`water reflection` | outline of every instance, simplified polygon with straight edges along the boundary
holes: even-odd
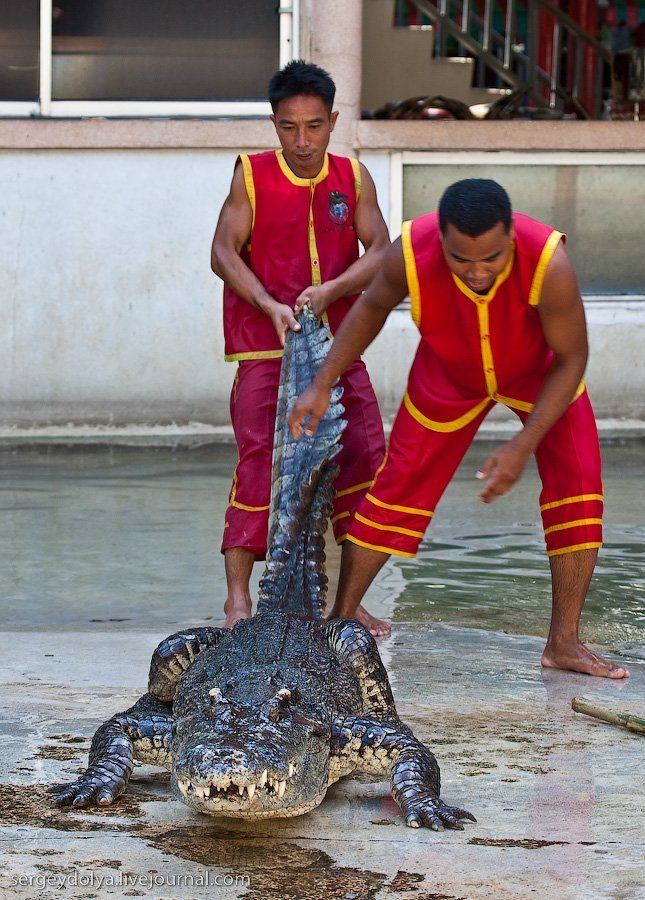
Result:
[[[172,629],[175,625],[220,619],[224,595],[224,575],[219,543],[234,457],[233,448],[173,452],[135,450],[3,454],[0,458],[0,563],[4,574],[1,607],[5,627],[24,629],[119,628]],[[371,610],[399,621],[425,621],[544,636],[549,625],[550,581],[537,508],[538,481],[533,469],[512,492],[490,507],[479,503],[474,473],[491,448],[476,443],[444,497],[417,560],[399,560],[387,566],[369,594]],[[642,567],[645,532],[639,500],[645,475],[637,445],[611,447],[605,451],[606,540],[584,614],[582,635],[588,640],[636,649],[645,644],[645,590]],[[330,555],[332,581],[338,557],[333,549]]]

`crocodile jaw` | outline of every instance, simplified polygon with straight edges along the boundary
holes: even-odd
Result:
[[[256,778],[251,778],[249,774],[221,777],[217,780],[204,780],[181,775],[176,778],[175,782],[183,801],[196,810],[207,815],[257,818],[262,817],[291,817],[313,808],[321,802],[326,792],[326,785],[312,797],[303,797],[297,771],[294,765],[289,764],[287,777],[274,776],[266,769]]]

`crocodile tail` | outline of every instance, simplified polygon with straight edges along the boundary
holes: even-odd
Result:
[[[301,332],[288,332],[282,362],[273,453],[272,493],[266,567],[259,586],[258,611],[279,610],[315,618],[323,617],[327,588],[324,545],[325,533],[334,495],[333,482],[339,469],[330,462],[340,449],[340,438],[346,423],[341,417],[344,409],[340,401],[342,390],[338,385],[332,389],[330,404],[313,437],[296,440],[292,437],[287,422],[287,415],[294,401],[311,383],[331,344],[331,332],[306,307],[300,316]]]

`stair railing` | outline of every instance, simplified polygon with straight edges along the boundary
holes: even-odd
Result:
[[[484,9],[481,15],[472,0],[410,0],[417,10],[438,26],[439,36],[434,48],[438,56],[447,56],[448,37],[454,38],[463,52],[474,57],[513,90],[524,90],[535,105],[559,110],[572,109],[581,119],[599,118],[602,110],[603,66],[611,63],[611,55],[607,49],[566,13],[549,0],[527,0],[527,46],[517,43],[516,27],[517,7],[515,0],[506,0],[504,30],[502,34],[493,28],[493,0],[484,0]],[[546,61],[546,68],[540,65],[540,15],[546,14],[551,25],[551,59]],[[583,69],[589,64],[593,73],[593,91],[584,91]],[[562,63],[565,49],[571,62],[565,67]]]

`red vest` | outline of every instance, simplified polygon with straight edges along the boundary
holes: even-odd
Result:
[[[250,156],[241,155],[238,161],[243,166],[246,189],[254,213],[249,245],[240,254],[271,296],[293,307],[298,296],[305,288],[331,280],[345,271],[359,257],[358,240],[353,226],[355,209],[360,192],[360,172],[357,160],[326,154],[321,172],[313,179],[298,178],[289,168],[281,151],[270,151]],[[225,285],[224,304],[225,359],[229,361],[280,357],[283,353],[271,320]],[[327,316],[332,332],[336,330],[358,295],[338,298],[328,309]]]
[[[437,213],[403,223],[402,242],[413,319],[420,331],[422,339],[412,366],[404,402],[409,412],[430,430],[452,431],[463,427],[494,401],[522,411],[531,411],[554,357],[544,337],[538,311],[545,271],[560,241],[566,240],[565,235],[523,214],[514,214],[514,241],[507,265],[486,295],[477,295],[452,273],[443,255]],[[582,383],[575,397],[585,388]]]

